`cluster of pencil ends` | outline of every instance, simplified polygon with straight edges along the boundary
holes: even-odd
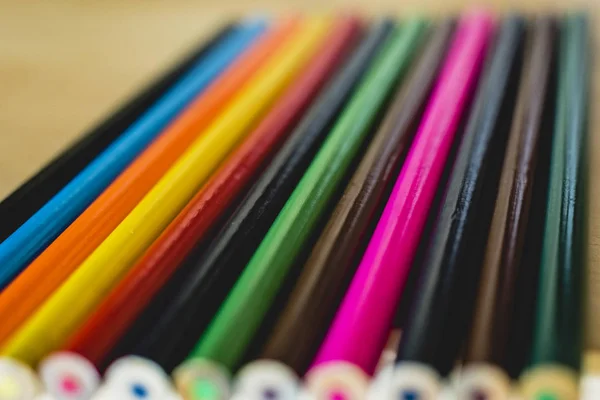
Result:
[[[228,25],[76,143],[0,203],[0,400],[135,400],[392,400],[553,400],[600,399],[599,385],[593,377],[581,386],[586,305],[583,289],[587,280],[587,132],[590,52],[589,21],[584,14],[545,16],[494,15],[478,9],[451,19],[403,18],[366,20],[354,17],[291,17],[273,21],[254,19]]]

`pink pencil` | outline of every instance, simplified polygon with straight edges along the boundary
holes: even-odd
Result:
[[[372,375],[389,333],[393,315],[400,298],[442,173],[461,117],[470,94],[476,83],[489,39],[493,30],[493,20],[489,13],[478,12],[468,14],[461,19],[441,73],[420,125],[414,142],[355,276],[314,363],[311,372],[316,372],[314,368],[323,364],[336,361],[353,364],[367,374]]]

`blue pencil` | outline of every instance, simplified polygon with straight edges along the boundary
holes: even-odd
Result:
[[[0,245],[0,288],[5,287],[17,274],[64,230],[178,114],[253,42],[257,39],[266,28],[266,23],[261,20],[254,20],[236,27],[185,75],[160,99],[152,106],[112,144]]]

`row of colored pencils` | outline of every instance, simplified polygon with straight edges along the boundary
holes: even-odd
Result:
[[[281,399],[436,399],[448,390],[458,399],[578,399],[583,349],[586,274],[587,116],[589,81],[589,23],[585,15],[496,18],[483,10],[435,22],[420,17],[367,21],[354,17],[293,17],[273,22],[254,19],[228,25],[0,203],[0,399],[31,399],[43,392],[55,399]]]

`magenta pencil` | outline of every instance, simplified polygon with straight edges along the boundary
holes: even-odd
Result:
[[[419,127],[412,146],[360,265],[309,374],[324,363],[340,361],[357,366],[367,374],[372,375],[387,338],[397,304],[399,300],[449,153],[462,115],[465,110],[471,92],[476,84],[487,45],[493,30],[493,20],[489,14],[482,12],[468,14],[461,18],[447,57]]]

